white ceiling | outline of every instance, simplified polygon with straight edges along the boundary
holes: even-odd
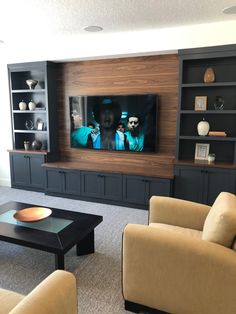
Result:
[[[222,13],[222,9],[233,4],[233,0],[9,0],[0,2],[0,39],[6,42],[19,39],[19,37],[26,37],[29,42],[31,36],[45,37],[62,34],[85,34],[84,27],[90,25],[99,25],[103,27],[103,33],[145,30],[179,26],[231,20],[235,20],[236,15],[226,15]]]
[[[124,39],[126,33],[132,33],[143,32],[143,41],[148,36],[150,41],[157,40],[158,36],[155,35],[155,31],[160,32],[166,29],[177,27],[189,27],[208,23],[236,21],[236,15],[227,15],[222,13],[222,9],[234,4],[232,0],[11,0],[3,1],[0,2],[0,38],[4,43],[0,44],[0,48],[9,45],[12,54],[13,44],[18,48],[14,51],[15,55],[23,50],[32,53],[44,43],[45,50],[49,43],[51,51],[57,50],[66,49],[62,46],[69,38],[73,38],[67,46],[69,50],[73,49],[73,44],[75,39],[81,43],[84,41],[83,46],[87,44],[86,40],[94,40],[94,44],[107,45],[107,39],[111,40],[111,45],[115,45],[121,33]],[[84,31],[83,28],[89,25],[98,25],[103,27],[103,31],[98,33],[92,34]],[[169,38],[169,42],[162,50],[171,48],[171,41],[183,40],[183,35],[180,31]],[[222,35],[223,40],[231,43],[234,30],[231,30],[231,38],[227,38],[228,34]],[[89,49],[93,49],[93,53],[88,53],[84,49],[84,55],[96,55],[96,46]],[[127,36],[126,45],[130,46],[128,52],[132,51],[132,43]],[[160,37],[163,42],[168,40],[168,36],[164,35]],[[51,58],[50,54],[43,54],[42,58]],[[133,45],[138,44],[139,35],[136,35],[136,41]],[[99,36],[104,39],[104,44],[102,40],[96,41]],[[108,52],[114,53],[108,46]],[[204,32],[197,35],[204,37]],[[192,35],[188,34],[187,42]],[[175,44],[174,48],[182,48]],[[60,55],[58,51],[58,58],[62,58]],[[107,54],[100,49],[102,54]]]

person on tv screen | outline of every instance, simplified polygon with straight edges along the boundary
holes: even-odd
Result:
[[[125,132],[125,124],[121,122],[120,121],[117,127],[117,130],[123,133]]]
[[[127,139],[129,146],[129,150],[132,151],[142,151],[144,146],[144,134],[142,128],[140,124],[140,117],[136,114],[130,114],[127,118],[127,122],[128,131],[124,133],[127,137]]]
[[[103,99],[100,103],[96,104],[93,108],[93,113],[95,121],[99,124],[99,131],[90,135],[89,137],[88,146],[95,149],[118,150],[125,150],[125,138],[124,133],[117,130],[117,126],[120,120],[121,116],[121,109],[119,104],[113,102],[111,98],[108,97]]]
[[[73,147],[80,148],[87,147],[88,138],[92,130],[92,128],[87,126],[83,126],[83,120],[81,116],[81,115],[76,112],[73,112],[72,114],[73,128],[74,130],[71,135],[71,146]]]

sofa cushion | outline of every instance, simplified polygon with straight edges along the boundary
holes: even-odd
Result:
[[[0,289],[0,314],[7,314],[21,301],[24,297],[23,295],[16,293],[15,292],[3,289]]]
[[[200,239],[202,238],[202,233],[201,231],[187,228],[176,226],[160,223],[150,223],[149,226],[152,227],[173,232],[184,234],[187,236],[188,236]]]
[[[233,242],[236,235],[236,196],[233,194],[225,192],[221,192],[215,201],[206,218],[203,229],[202,239],[220,244],[227,247],[231,247]]]

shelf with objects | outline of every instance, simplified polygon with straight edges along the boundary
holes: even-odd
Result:
[[[12,125],[13,149],[24,149],[24,142],[30,142],[29,150],[45,150],[49,152],[53,152],[56,151],[56,96],[55,97],[56,91],[55,81],[56,75],[56,65],[52,62],[44,61],[42,62],[36,62],[12,64],[8,64],[9,81],[12,117]]]
[[[36,165],[38,168],[37,176],[41,172],[41,164],[47,161],[49,157],[56,153],[57,147],[56,88],[56,64],[48,61],[36,62],[8,64],[8,70],[11,110],[13,148],[9,150],[10,154],[10,160],[12,176],[12,186],[27,188],[34,185],[31,184],[31,178],[21,180],[18,172],[18,178],[16,175],[16,165],[22,164],[23,168],[27,169],[28,176],[32,173],[32,165]],[[44,179],[35,185],[35,189],[43,189]]]
[[[179,51],[180,65],[179,106],[178,114],[176,155],[175,166],[175,196],[191,200],[202,201],[208,204],[214,197],[207,194],[208,184],[213,175],[209,174],[214,173],[216,178],[214,186],[218,185],[223,189],[221,182],[223,174],[226,177],[229,173],[229,169],[233,170],[233,180],[230,176],[229,182],[232,184],[224,187],[228,190],[235,193],[236,144],[236,45],[214,47],[182,50]],[[199,178],[191,183],[190,177],[196,177],[196,172]],[[224,173],[220,169],[227,169]],[[199,199],[199,186],[201,196]],[[203,194],[202,188],[206,190]],[[217,174],[213,172],[218,170]],[[218,191],[217,186],[215,191]],[[189,189],[192,189],[191,194]]]

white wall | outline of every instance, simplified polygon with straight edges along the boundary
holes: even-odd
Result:
[[[61,37],[57,36],[50,38],[46,36],[42,39],[36,38],[30,44],[24,43],[20,37],[13,44],[7,43],[0,45],[0,58],[1,62],[0,66],[1,106],[1,115],[0,132],[1,136],[0,147],[0,185],[10,185],[10,175],[7,149],[12,147],[10,113],[7,71],[6,65],[10,63],[49,60],[60,61],[67,61],[127,56],[163,54],[177,52],[178,49],[230,44],[236,44],[236,34],[234,31],[236,28],[236,20],[227,22],[215,23],[157,30],[109,34],[97,33],[89,33],[85,35],[69,35]]]

